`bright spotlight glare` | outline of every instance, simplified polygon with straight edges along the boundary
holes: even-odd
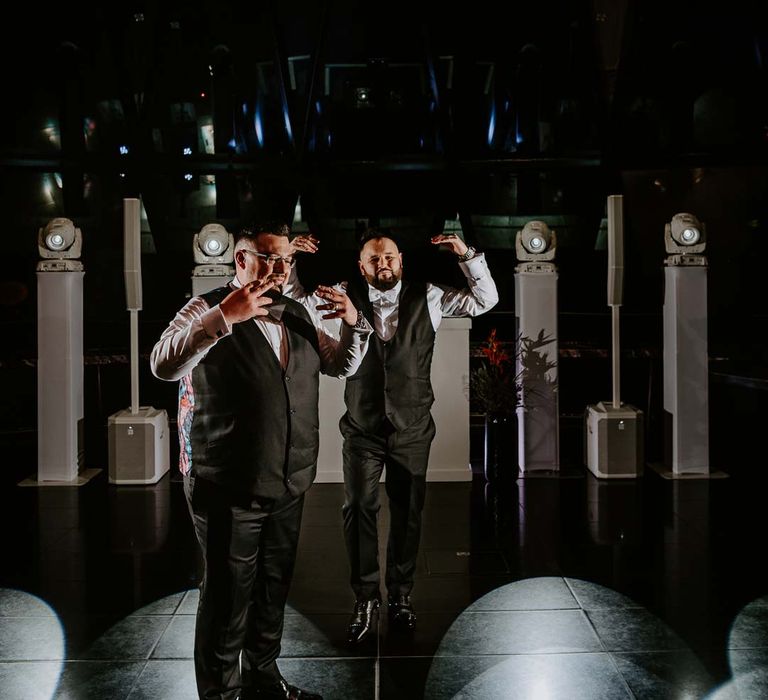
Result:
[[[529,241],[529,245],[531,249],[535,251],[540,249],[543,247],[544,243],[543,239],[539,237],[534,237]]]
[[[205,246],[208,253],[216,255],[220,251],[221,247],[221,243],[217,240],[211,239],[206,242]]]
[[[61,234],[57,233],[52,233],[47,236],[46,242],[48,246],[53,250],[61,250],[65,245],[65,239]]]
[[[682,232],[681,237],[686,244],[691,245],[695,244],[700,238],[700,232],[695,228],[687,228]]]

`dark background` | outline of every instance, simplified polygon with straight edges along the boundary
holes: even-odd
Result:
[[[305,225],[321,240],[321,253],[300,263],[307,286],[355,275],[355,230],[365,223],[387,226],[402,240],[406,275],[460,286],[463,280],[452,258],[429,247],[429,237],[458,215],[466,240],[485,251],[502,297],[496,309],[475,321],[472,336],[475,350],[493,327],[507,340],[514,339],[514,234],[529,219],[544,219],[558,233],[560,380],[564,463],[581,464],[581,417],[586,404],[610,398],[610,323],[605,294],[607,254],[598,237],[607,194],[624,194],[626,271],[623,313],[623,398],[647,412],[647,456],[659,456],[664,226],[676,212],[692,212],[707,226],[713,445],[736,429],[744,457],[759,449],[768,358],[761,336],[765,321],[768,184],[768,13],[765,3],[731,2],[710,10],[707,3],[615,0],[544,0],[534,3],[466,3],[455,13],[438,4],[389,2],[372,7],[342,2],[235,3],[219,2],[65,3],[49,6],[30,3],[4,26],[2,122],[0,132],[3,264],[0,270],[0,325],[2,329],[0,437],[16,454],[3,477],[22,478],[35,470],[37,230],[56,216],[69,216],[84,233],[87,466],[106,466],[106,417],[129,404],[128,325],[122,274],[122,197],[141,196],[146,214],[143,224],[142,402],[175,411],[176,387],[151,378],[146,357],[163,328],[191,292],[192,237],[206,222],[220,222],[233,232],[255,220],[291,219],[299,196]]]

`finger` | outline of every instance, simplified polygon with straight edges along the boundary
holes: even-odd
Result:
[[[267,291],[275,286],[276,282],[272,279],[266,279],[268,280],[256,281],[252,282],[250,287],[248,288],[248,292],[256,295],[260,297]]]
[[[332,310],[337,311],[341,313],[345,313],[346,309],[346,304],[336,301],[337,302],[331,301],[329,303],[316,306],[317,310]]]
[[[264,284],[270,282],[277,284],[284,282],[286,278],[286,273],[276,273],[271,273],[257,282]]]
[[[328,296],[338,300],[342,300],[347,298],[346,292],[335,287],[322,287],[327,292]]]
[[[318,286],[316,291],[317,295],[323,298],[337,300],[337,301],[343,299],[345,295],[337,290],[330,287],[322,286]]]
[[[256,280],[250,283],[250,284],[247,288],[250,293],[255,293],[259,294],[264,291],[274,286],[274,281],[269,279],[265,280]]]
[[[303,250],[309,250],[316,251],[318,247],[319,241],[318,239],[310,235],[301,235],[303,236],[298,236],[292,241],[295,247],[299,248]]]

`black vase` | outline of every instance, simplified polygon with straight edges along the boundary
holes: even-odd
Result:
[[[486,415],[485,424],[484,467],[485,480],[493,484],[506,476],[517,475],[517,425],[515,416],[504,416]]]

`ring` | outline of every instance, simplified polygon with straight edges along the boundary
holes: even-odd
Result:
[[[343,306],[339,303],[336,303],[335,305],[335,309],[336,311],[340,311],[342,307]]]

